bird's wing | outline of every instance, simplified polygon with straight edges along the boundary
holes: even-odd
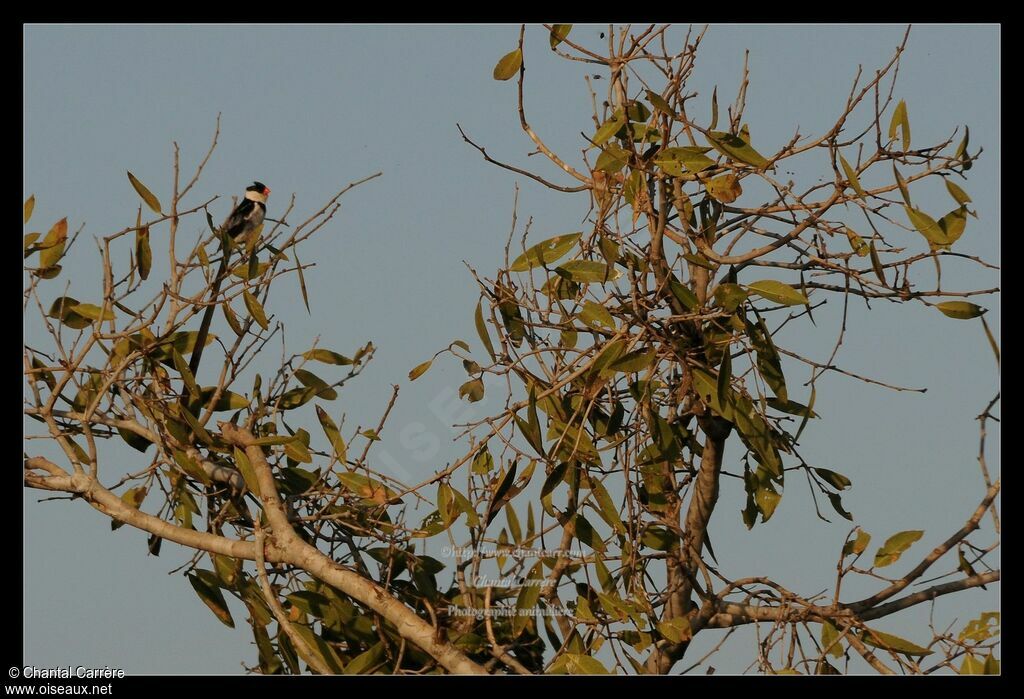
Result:
[[[223,228],[230,236],[235,237],[241,231],[247,221],[252,215],[257,203],[249,199],[243,199],[236,207],[225,222]]]

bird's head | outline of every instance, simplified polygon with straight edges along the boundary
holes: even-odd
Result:
[[[245,197],[248,199],[265,203],[271,191],[269,187],[265,186],[263,183],[256,181],[251,186],[247,187]]]

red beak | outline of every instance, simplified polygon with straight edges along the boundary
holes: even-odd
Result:
[[[269,187],[264,187],[264,191],[262,192],[266,195],[268,195],[272,192],[271,191]]]

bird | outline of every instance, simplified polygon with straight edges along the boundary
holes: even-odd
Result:
[[[248,243],[261,228],[265,218],[267,200],[271,191],[269,187],[258,181],[254,181],[245,191],[244,196],[224,222],[220,229],[221,234],[225,234],[237,243]],[[213,313],[216,303],[211,303],[206,309],[196,339],[189,365],[190,372],[195,376],[208,335]],[[219,268],[212,285],[211,299],[215,301],[219,293],[221,282],[226,275],[230,251],[225,249]]]
[[[223,225],[222,230],[234,240],[238,242],[247,242],[253,233],[264,221],[266,210],[266,202],[271,190],[260,182],[255,181],[251,186],[247,187],[243,200],[236,206]]]

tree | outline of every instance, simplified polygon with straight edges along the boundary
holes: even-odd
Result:
[[[186,572],[198,596],[227,625],[235,624],[225,595],[245,603],[262,672],[477,672],[678,672],[693,638],[755,624],[761,635],[756,664],[762,672],[838,673],[858,657],[879,672],[994,671],[998,613],[986,614],[955,633],[937,630],[924,646],[874,629],[872,622],[918,604],[1000,579],[985,559],[998,545],[971,536],[990,512],[997,533],[999,479],[990,476],[984,457],[985,428],[999,396],[980,415],[982,493],[963,525],[909,568],[903,559],[923,532],[898,532],[871,548],[869,532],[855,527],[839,548],[836,587],[829,596],[796,590],[800,582],[724,575],[707,530],[723,495],[744,492],[747,528],[770,520],[793,478],[806,480],[820,518],[818,492],[838,516],[852,519],[840,499],[851,480],[801,453],[799,436],[813,424],[817,380],[832,370],[845,330],[836,339],[831,357],[820,363],[782,345],[783,328],[822,315],[828,298],[851,302],[921,303],[959,320],[978,318],[1000,357],[980,306],[964,299],[998,289],[951,291],[941,286],[942,262],[953,257],[988,264],[954,250],[973,211],[960,182],[978,157],[965,134],[912,151],[908,107],[896,97],[896,76],[906,41],[872,78],[856,81],[832,129],[820,136],[794,139],[766,157],[754,147],[757,130],[744,123],[746,74],[734,103],[720,114],[716,92],[702,102],[687,87],[704,33],[688,33],[676,52],[666,27],[609,31],[607,49],[577,43],[568,24],[546,26],[553,52],[607,74],[608,92],[579,159],[552,151],[526,118],[524,40],[493,69],[496,80],[517,79],[519,123],[535,149],[575,183],[567,185],[495,159],[463,133],[486,160],[564,193],[591,197],[587,230],[521,246],[491,278],[475,274],[481,294],[475,318],[483,353],[458,339],[408,374],[415,381],[441,356],[459,358],[470,377],[459,393],[471,403],[483,397],[485,375],[502,377],[510,390],[504,411],[466,427],[466,454],[417,485],[398,482],[373,464],[372,449],[385,430],[390,404],[375,427],[350,429],[326,408],[374,356],[370,343],[347,356],[318,346],[284,357],[273,376],[252,375],[251,362],[281,328],[263,309],[275,280],[294,273],[307,294],[299,245],[328,225],[349,185],[299,224],[291,206],[243,250],[220,236],[205,203],[187,203],[217,142],[180,190],[176,147],[174,189],[168,209],[130,172],[128,178],[152,214],[101,240],[102,296],[93,304],[52,289],[78,239],[61,220],[45,235],[26,235],[26,299],[47,322],[47,346],[25,346],[26,412],[60,450],[48,456],[30,442],[25,463],[26,486],[75,495],[112,519],[147,531],[155,555],[163,538],[195,550]],[[809,154],[828,164],[827,180],[801,186],[778,177],[790,160]],[[937,220],[914,205],[910,192],[940,178],[954,203]],[[110,442],[124,442],[147,460],[123,476],[100,469]],[[150,230],[165,232],[169,247],[167,279],[154,295]],[[199,317],[215,306],[223,319],[196,372]],[[194,245],[182,245],[179,227],[204,211],[210,233]],[[877,582],[874,593],[851,601],[841,594],[858,575]],[[455,552],[448,564],[423,552],[429,541]],[[809,372],[807,399],[791,377],[801,365]],[[908,591],[936,571],[952,580]],[[222,284],[215,274],[222,256],[234,262]]]

